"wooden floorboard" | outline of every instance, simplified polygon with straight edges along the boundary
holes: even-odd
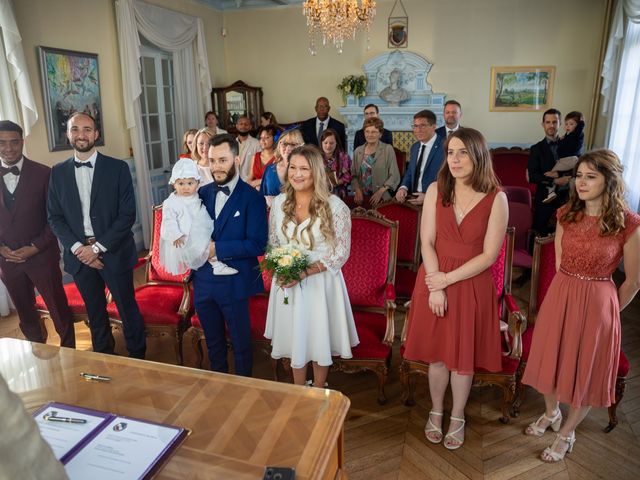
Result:
[[[577,431],[577,440],[573,452],[557,464],[546,464],[538,458],[539,453],[554,440],[554,434],[549,431],[541,438],[527,437],[522,433],[527,424],[536,420],[544,408],[543,398],[529,388],[519,416],[506,425],[500,422],[501,393],[495,388],[472,389],[466,412],[468,422],[464,447],[455,451],[448,451],[441,445],[433,445],[425,439],[423,430],[430,407],[426,379],[418,379],[415,395],[416,405],[410,408],[400,402],[401,389],[398,376],[399,348],[396,341],[393,353],[393,361],[386,390],[388,401],[383,407],[377,403],[377,380],[374,374],[367,372],[357,374],[331,373],[329,377],[330,387],[341,391],[350,398],[351,406],[345,425],[345,447],[346,469],[350,480],[399,479],[405,480],[428,479],[479,480],[484,479],[560,480],[595,479],[640,479],[640,314],[640,298],[636,298],[622,315],[623,349],[630,360],[631,368],[623,401],[618,410],[619,426],[607,435],[601,430],[608,422],[607,409],[593,409]],[[175,362],[171,340],[162,338],[153,338],[148,341],[147,359],[169,363]],[[255,350],[254,376],[272,380],[271,364],[263,352]],[[17,315],[0,319],[0,336],[22,338],[18,325]],[[81,323],[76,325],[77,349],[90,350],[89,330]],[[188,334],[184,345],[186,366],[195,366],[195,357]],[[527,285],[513,293],[526,312]],[[116,331],[117,353],[126,354],[121,333]],[[49,343],[58,344],[58,339],[51,322],[46,323],[50,334]],[[450,412],[451,398],[449,393],[445,400],[445,411]],[[401,312],[397,322],[399,333],[402,326]],[[449,421],[447,412],[444,423],[446,429]]]

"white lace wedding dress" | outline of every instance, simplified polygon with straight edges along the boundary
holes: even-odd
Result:
[[[269,245],[274,247],[292,243],[305,250],[311,263],[320,260],[328,269],[320,274],[315,273],[288,290],[289,303],[284,305],[284,291],[273,281],[271,288],[266,324],[265,337],[272,340],[272,358],[291,358],[292,368],[301,368],[311,361],[316,361],[321,366],[332,365],[332,356],[352,358],[351,348],[359,343],[349,299],[341,269],[348,259],[350,250],[351,220],[349,208],[336,196],[331,194],[330,202],[337,245],[332,250],[319,229],[319,218],[311,228],[314,239],[314,250],[308,250],[309,244],[306,234],[300,239],[300,233],[310,220],[305,220],[297,227],[291,221],[287,226],[288,242],[281,229],[284,217],[282,209],[285,197],[283,193],[274,199],[271,210],[269,226]]]

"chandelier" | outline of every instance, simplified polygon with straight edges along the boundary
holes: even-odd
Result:
[[[309,48],[312,55],[316,55],[315,34],[322,35],[322,46],[331,41],[341,54],[343,45],[345,39],[354,39],[358,30],[364,29],[367,33],[367,49],[369,49],[369,30],[376,13],[376,0],[305,0],[303,6],[303,13],[306,17],[309,34]]]

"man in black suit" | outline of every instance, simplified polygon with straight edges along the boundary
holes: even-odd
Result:
[[[379,118],[379,110],[376,104],[369,104],[364,107],[364,120],[371,118]],[[357,130],[355,134],[353,146],[354,151],[360,146],[365,144],[366,140],[364,134],[364,129],[362,128]],[[382,137],[381,137],[380,141],[388,144],[393,145],[393,139],[392,134],[388,129],[383,129]]]
[[[460,120],[462,115],[461,104],[457,101],[452,99],[445,102],[443,115],[446,124],[436,129],[436,134],[442,138],[446,138],[453,132],[460,128]]]
[[[73,157],[53,167],[50,180],[48,200],[48,218],[51,228],[62,244],[65,270],[72,275],[87,308],[94,352],[114,353],[114,345],[107,314],[104,290],[106,284],[116,304],[122,322],[127,348],[131,357],[144,358],[146,347],[143,321],[134,295],[133,278],[133,268],[137,260],[137,253],[131,228],[136,219],[136,207],[131,175],[127,165],[124,161],[105,156],[97,152],[94,145],[99,136],[94,119],[86,113],[75,113],[68,119],[67,136],[74,151]]]
[[[557,147],[558,133],[561,115],[560,111],[552,108],[544,112],[542,124],[545,134],[545,138],[531,147],[528,162],[528,168],[529,182],[538,185],[534,199],[534,212],[532,228],[543,236],[555,231],[555,223],[553,217],[556,210],[568,200],[569,182],[572,174],[572,170],[556,172],[552,170],[558,159]],[[557,186],[556,191],[557,195],[556,199],[548,203],[542,203],[548,193],[547,187],[553,184]]]
[[[305,143],[312,144],[320,146],[320,139],[323,132],[328,128],[335,130],[338,134],[343,147],[346,151],[346,134],[344,124],[337,120],[329,116],[330,107],[329,100],[325,97],[319,97],[316,102],[315,109],[317,116],[304,121],[301,126],[301,131]]]

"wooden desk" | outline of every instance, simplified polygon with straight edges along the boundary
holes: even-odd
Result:
[[[19,394],[30,412],[51,400],[189,428],[192,434],[161,471],[157,478],[182,480],[191,479],[261,479],[266,465],[296,467],[296,479],[330,479],[346,477],[343,470],[343,424],[350,402],[342,393],[323,389],[305,388],[262,380],[245,378],[188,368],[33,343],[17,339],[1,338],[0,343],[0,371],[13,391]],[[82,371],[112,377],[112,382],[86,381],[79,376]]]

